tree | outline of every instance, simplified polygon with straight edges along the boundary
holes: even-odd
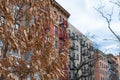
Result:
[[[10,80],[19,78],[17,79],[21,80],[25,79],[29,76],[31,80],[33,80],[35,79],[35,75],[42,80],[50,80],[58,78],[61,76],[64,76],[63,68],[64,68],[67,62],[67,54],[69,45],[68,44],[65,40],[64,46],[61,53],[59,54],[57,54],[56,50],[55,50],[53,45],[54,41],[54,37],[50,34],[48,28],[50,24],[51,19],[50,16],[50,6],[51,0],[0,0],[0,40],[1,46],[0,65],[0,80]]]

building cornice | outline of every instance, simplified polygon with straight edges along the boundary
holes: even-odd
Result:
[[[62,7],[59,3],[54,0],[51,0],[52,5],[54,5],[55,6],[65,14],[68,19],[70,15],[70,13]]]

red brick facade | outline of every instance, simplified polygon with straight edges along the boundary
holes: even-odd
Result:
[[[70,15],[67,11],[54,0],[51,0],[51,1],[50,16],[52,20],[51,19],[49,30],[50,28],[50,35],[51,33],[54,37],[55,35],[55,44],[57,49],[56,49],[58,52],[59,54],[61,52],[64,45],[64,43],[67,38],[67,33],[68,23],[68,19]],[[65,76],[66,77],[59,79],[62,80],[68,80],[68,67],[66,66],[65,70],[64,68]]]
[[[108,80],[108,63],[107,58],[105,54],[98,50],[96,51],[95,52],[95,57],[98,58],[95,64],[95,68],[94,72],[95,76],[95,80]]]

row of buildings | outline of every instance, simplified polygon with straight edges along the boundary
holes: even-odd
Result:
[[[60,51],[62,47],[60,46],[63,46],[62,41],[66,40],[64,39],[69,39],[71,41],[71,45],[69,51],[69,59],[67,75],[65,79],[61,79],[64,80],[118,80],[118,79],[120,76],[120,55],[116,56],[115,56],[111,54],[106,55],[106,54],[101,51],[93,46],[93,42],[89,39],[72,25],[72,24],[68,22],[68,19],[70,15],[63,7],[54,0],[52,0],[52,4],[53,6],[51,8],[51,14],[53,21],[51,26],[50,27],[50,31],[52,31],[56,36],[56,33],[58,37],[55,41],[55,48],[57,48],[59,52]]]
[[[61,52],[64,45],[65,40],[69,39],[71,42],[69,52],[69,59],[68,66],[66,70],[66,77],[60,79],[63,80],[120,80],[120,55],[116,56],[111,55],[113,54],[109,54],[107,55],[103,53],[103,52],[98,49],[94,47],[93,42],[89,39],[72,25],[72,24],[68,22],[68,19],[70,15],[70,13],[65,10],[61,5],[54,0],[50,0],[51,4],[50,9],[50,15],[51,19],[50,26],[46,28],[51,34],[55,36],[55,40],[54,45],[59,54],[59,52]],[[4,17],[1,16],[0,19],[0,25],[4,23]],[[1,42],[0,44],[2,44]]]
[[[71,39],[71,46],[69,56],[69,68],[68,66],[69,72],[69,80],[119,80],[120,78],[120,54],[117,56],[112,55],[114,54],[106,54],[101,51],[95,47],[94,48],[93,42],[89,39],[83,34],[79,31],[73,26],[69,23],[68,32],[69,39]]]

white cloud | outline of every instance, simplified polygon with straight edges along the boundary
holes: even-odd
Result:
[[[111,44],[109,45],[104,46],[100,49],[104,51],[102,52],[108,53],[112,53],[116,55],[119,53],[118,49],[120,48],[116,45],[118,44]]]

